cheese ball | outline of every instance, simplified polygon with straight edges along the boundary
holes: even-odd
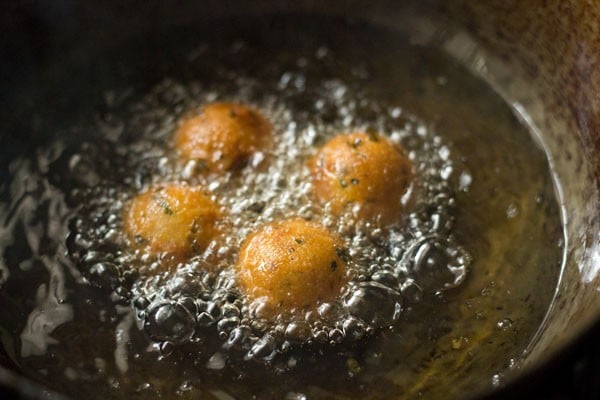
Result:
[[[169,184],[164,186],[154,186],[133,198],[126,207],[124,213],[124,230],[134,244],[145,247],[152,253],[168,253],[181,257],[189,256],[195,252],[203,251],[217,234],[218,230],[216,225],[220,215],[219,207],[200,189],[178,184]]]
[[[255,152],[267,146],[271,141],[272,128],[269,122],[257,111],[250,107],[235,103],[213,103],[204,107],[199,115],[184,120],[180,125],[175,135],[175,145],[184,159],[201,161],[210,172],[220,172],[230,170],[240,166]]]
[[[412,166],[402,149],[384,136],[361,132],[338,135],[323,146],[313,158],[309,160],[308,165],[311,174],[314,194],[321,203],[329,203],[333,214],[340,214],[353,205],[359,205],[359,218],[378,219],[383,223],[393,223],[399,216],[403,206],[402,199],[409,189],[413,178]]]
[[[236,266],[238,281],[245,294],[250,300],[263,302],[270,313],[276,315],[283,311],[296,311],[313,307],[319,304],[336,298],[346,280],[346,267],[345,254],[341,240],[318,225],[299,218],[266,224],[246,239],[240,251]]]

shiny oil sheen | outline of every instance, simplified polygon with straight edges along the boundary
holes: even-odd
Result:
[[[256,29],[250,22],[228,21],[235,29],[196,27],[173,33],[182,39],[178,49],[164,50],[164,76],[145,86],[107,88],[91,119],[74,118],[48,136],[55,138],[10,161],[11,180],[2,185],[0,248],[2,256],[0,328],[7,353],[25,374],[76,398],[153,398],[159,396],[190,398],[326,398],[455,397],[499,383],[531,343],[552,300],[562,261],[562,226],[552,178],[545,155],[506,103],[480,80],[438,50],[410,43],[408,36],[338,19],[274,19],[267,29]],[[241,241],[263,223],[296,215],[318,221],[343,237],[351,260],[352,278],[338,301],[301,316],[288,316],[273,324],[251,310],[237,289],[231,268]],[[354,218],[352,212],[335,219],[312,201],[304,160],[335,133],[358,129],[379,131],[405,147],[414,165],[417,178],[410,206],[395,226],[384,228]],[[130,252],[120,230],[122,207],[135,193],[153,182],[183,181],[206,186],[228,213],[234,230],[223,247],[210,247],[175,271],[163,272],[155,259]],[[178,118],[194,107],[216,100],[247,102],[256,106],[273,122],[276,136],[274,150],[255,155],[243,171],[207,180],[194,173],[195,165],[178,163],[169,142]],[[220,254],[223,265],[206,267],[203,260],[214,252]],[[135,46],[114,49],[115,54],[135,54]]]

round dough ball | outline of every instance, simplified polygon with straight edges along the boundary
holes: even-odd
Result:
[[[259,301],[265,304],[270,313],[288,312],[313,307],[322,302],[329,301],[336,298],[346,280],[346,267],[345,254],[342,241],[319,225],[296,218],[265,225],[246,239],[240,251],[237,263],[238,281],[247,296],[253,301]]]
[[[314,195],[322,203],[330,203],[333,214],[340,214],[348,207],[356,204],[360,206],[359,217],[373,219],[380,217],[382,223],[393,223],[398,217],[403,207],[402,199],[409,189],[413,178],[411,162],[405,155],[402,149],[387,138],[380,135],[358,132],[336,136],[323,146],[308,164],[312,178]]]
[[[125,209],[124,216],[124,230],[131,240],[138,245],[147,247],[151,253],[168,253],[178,256],[188,256],[195,252],[203,251],[218,233],[216,225],[220,215],[219,207],[200,189],[178,184],[170,184],[163,186],[154,186],[133,198]]]
[[[204,107],[199,115],[184,120],[175,134],[175,145],[184,159],[198,160],[204,163],[207,169],[212,172],[221,172],[241,166],[252,154],[268,145],[271,139],[272,128],[269,122],[257,111],[250,107],[235,103],[213,103]]]

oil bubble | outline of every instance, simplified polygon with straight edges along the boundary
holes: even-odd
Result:
[[[220,370],[224,368],[226,364],[225,358],[221,352],[216,352],[216,353],[212,355],[209,359],[206,364],[206,368],[212,370]]]
[[[116,288],[119,283],[119,272],[116,265],[110,262],[99,262],[92,265],[85,270],[84,274],[87,280],[93,285],[100,288],[112,290]]]
[[[168,341],[165,341],[161,343],[160,347],[160,351],[163,356],[168,356],[172,353],[174,349],[174,345],[172,342]]]
[[[422,298],[423,294],[423,290],[411,277],[402,284],[401,288],[401,292],[404,298],[407,303],[414,304],[420,302]]]
[[[194,334],[195,328],[195,323],[194,318],[190,312],[184,307],[177,303],[162,303],[151,307],[147,315],[145,326],[149,334],[153,339],[160,340],[168,340],[176,343],[184,341],[190,338]]]
[[[287,325],[285,332],[286,339],[291,340],[296,340],[301,341],[305,338],[310,336],[311,330],[309,324],[303,321],[294,321]]]
[[[397,307],[403,302],[400,293],[389,288],[377,282],[365,282],[358,285],[356,289],[351,291],[344,304],[351,314],[356,316],[365,322],[370,325],[379,327],[389,325],[397,318]]]
[[[270,334],[266,334],[261,338],[259,339],[245,356],[248,359],[259,359],[265,361],[271,361],[276,354],[276,341],[274,337]]]
[[[499,320],[496,325],[498,329],[502,331],[506,331],[510,329],[512,327],[513,323],[513,321],[509,318],[504,318],[500,320]]]
[[[434,288],[439,289],[450,289],[460,285],[466,277],[468,268],[470,264],[470,256],[460,247],[448,240],[427,237],[412,245],[405,254],[403,260],[408,266],[409,270],[413,272],[415,276],[415,280],[427,290]]]

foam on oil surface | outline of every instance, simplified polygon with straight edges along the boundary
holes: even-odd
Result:
[[[382,328],[394,327],[403,309],[417,304],[424,291],[436,293],[458,286],[465,278],[471,258],[451,236],[453,193],[447,180],[452,170],[449,148],[417,118],[398,108],[379,103],[340,79],[310,80],[299,70],[282,73],[278,81],[270,84],[232,72],[223,72],[229,80],[210,85],[166,80],[129,107],[131,121],[118,121],[118,117],[106,117],[117,122],[117,127],[98,126],[107,135],[119,130],[120,148],[89,147],[84,145],[69,158],[69,166],[73,172],[85,176],[85,162],[96,157],[111,159],[122,157],[118,164],[126,166],[113,175],[85,178],[96,185],[71,190],[79,203],[84,204],[73,225],[71,253],[76,258],[87,280],[96,286],[108,286],[136,308],[138,321],[161,349],[172,349],[173,344],[203,342],[206,336],[216,334],[228,359],[242,358],[268,361],[298,344],[325,343],[332,345],[358,340]],[[347,250],[349,280],[337,301],[323,304],[300,315],[283,313],[274,321],[262,317],[260,304],[250,304],[237,287],[233,268],[237,252],[245,238],[267,222],[298,216],[320,223],[343,238]],[[339,218],[312,199],[310,178],[305,162],[319,147],[335,134],[359,130],[376,130],[405,148],[414,166],[416,177],[410,207],[394,226],[382,228],[376,222],[359,220],[351,209]],[[121,232],[121,212],[128,199],[151,183],[185,182],[206,187],[227,213],[228,232],[198,255],[170,272],[160,267],[160,257],[130,252]],[[272,149],[254,154],[242,170],[209,177],[200,173],[194,160],[182,165],[170,143],[178,118],[211,101],[233,101],[251,104],[262,112],[274,125],[275,144]],[[321,47],[312,60],[302,59],[298,63],[317,64],[328,50]],[[216,267],[205,261],[215,254],[220,261]]]

